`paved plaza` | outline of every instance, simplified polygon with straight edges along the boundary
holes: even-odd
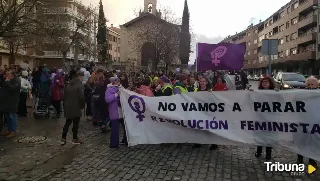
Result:
[[[19,119],[19,133],[15,139],[7,140],[4,137],[0,138],[0,180],[33,181],[39,180],[44,181],[65,181],[82,180],[86,181],[113,180],[115,181],[120,180],[167,180],[190,181],[194,180],[227,181],[234,181],[238,180],[251,181],[320,181],[320,170],[310,175],[298,176],[292,176],[286,172],[267,172],[263,154],[261,158],[256,158],[254,155],[256,147],[247,145],[239,146],[219,146],[218,150],[209,150],[209,146],[203,146],[197,149],[192,149],[192,144],[139,145],[130,148],[122,146],[118,149],[110,149],[108,146],[110,133],[102,134],[98,128],[92,126],[87,120],[82,120],[80,128],[80,136],[85,142],[84,144],[75,146],[70,143],[72,135],[68,134],[68,144],[64,146],[60,146],[60,136],[64,120],[45,119],[41,120],[35,120],[31,118]],[[281,149],[275,148],[272,154],[272,162],[289,163],[295,163],[297,155]],[[307,165],[307,158],[305,162]]]

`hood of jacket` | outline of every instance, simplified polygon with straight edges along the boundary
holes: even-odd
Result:
[[[110,84],[107,85],[108,92],[113,93],[117,93],[119,89],[119,86]]]

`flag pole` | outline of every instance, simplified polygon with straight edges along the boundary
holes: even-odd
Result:
[[[198,72],[198,42],[196,45],[196,56],[195,63],[196,67],[195,65],[195,71]]]

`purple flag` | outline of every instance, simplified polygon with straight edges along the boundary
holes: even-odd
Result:
[[[198,43],[197,46],[197,71],[218,70],[239,70],[243,67],[244,57],[246,50],[246,43],[236,44],[228,43],[210,44],[202,43]]]

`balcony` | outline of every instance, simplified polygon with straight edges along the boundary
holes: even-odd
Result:
[[[300,4],[299,5],[298,10],[299,8],[299,12],[303,11],[313,6],[313,5],[317,5],[318,1],[319,0],[306,0],[306,1]]]
[[[62,58],[62,53],[61,53],[58,51],[43,51],[44,54],[43,55],[44,58]],[[66,58],[70,58],[72,57],[73,59],[74,55],[75,54],[72,54],[68,53],[66,57]]]
[[[302,28],[310,26],[310,27],[312,26],[316,26],[317,20],[317,16],[315,15],[311,15],[311,16],[303,18],[304,19],[300,19],[300,21],[298,23],[298,27],[299,29]]]
[[[312,32],[314,33],[304,34],[300,35],[296,41],[297,44],[301,44],[308,43],[313,41],[317,41],[316,40],[317,33],[316,32]]]

